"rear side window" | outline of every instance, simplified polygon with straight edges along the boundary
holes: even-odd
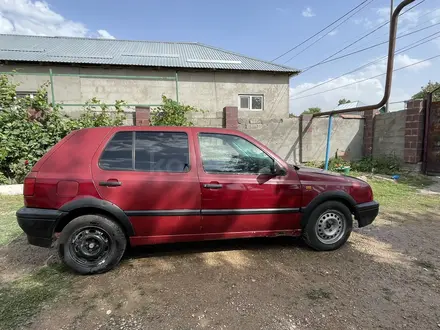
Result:
[[[189,171],[189,154],[188,137],[186,133],[180,132],[120,132],[115,134],[112,139],[105,148],[99,162],[100,167],[105,170],[130,170],[156,172],[185,172]]]
[[[133,132],[117,132],[113,137],[109,143],[108,143],[103,152],[100,159],[99,164],[100,167],[105,170],[133,170],[133,159],[132,155],[133,145]]]
[[[187,172],[189,169],[189,156],[188,137],[186,133],[178,132],[136,132],[135,147],[135,169],[140,171],[163,172]]]

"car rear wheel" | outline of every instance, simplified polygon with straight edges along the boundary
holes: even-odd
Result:
[[[351,213],[347,206],[342,203],[335,201],[328,201],[317,206],[311,213],[303,230],[303,237],[306,243],[315,250],[322,251],[334,250],[342,246],[348,239],[352,230],[352,224],[353,222]]]
[[[121,259],[125,251],[127,243],[124,233],[120,226],[112,220],[104,216],[98,215],[84,215],[74,219],[65,226],[60,235],[58,245],[58,252],[61,259],[68,267],[81,274],[94,274],[107,272],[116,266]]]

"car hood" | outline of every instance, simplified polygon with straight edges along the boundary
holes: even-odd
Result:
[[[319,181],[323,180],[324,181],[328,180],[330,181],[347,182],[345,183],[352,182],[365,182],[357,178],[337,173],[328,171],[322,169],[303,166],[296,166],[295,168],[300,180],[313,181]]]

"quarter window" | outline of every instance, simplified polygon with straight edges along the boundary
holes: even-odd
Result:
[[[105,148],[105,149],[100,158],[99,165],[102,169],[109,170],[132,170],[133,168],[132,147],[133,149],[133,132],[117,132]]]
[[[244,95],[239,95],[239,109],[242,110],[251,110],[258,111],[263,110],[263,95],[248,95],[242,94]]]
[[[203,167],[206,173],[230,173],[241,174],[245,173],[258,174],[269,174],[274,165],[274,160],[253,144],[239,136],[223,134],[199,133],[199,142]]]

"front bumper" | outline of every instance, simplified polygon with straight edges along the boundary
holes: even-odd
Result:
[[[63,216],[65,213],[57,210],[23,207],[16,212],[16,214],[18,223],[21,228],[26,234],[30,244],[43,247],[51,247],[53,240],[53,235],[56,224],[59,218]]]
[[[380,204],[375,201],[371,201],[373,202],[369,202],[356,205],[354,215],[355,215],[355,219],[358,220],[358,226],[360,227],[364,227],[372,223],[377,216],[379,211],[379,205]]]

